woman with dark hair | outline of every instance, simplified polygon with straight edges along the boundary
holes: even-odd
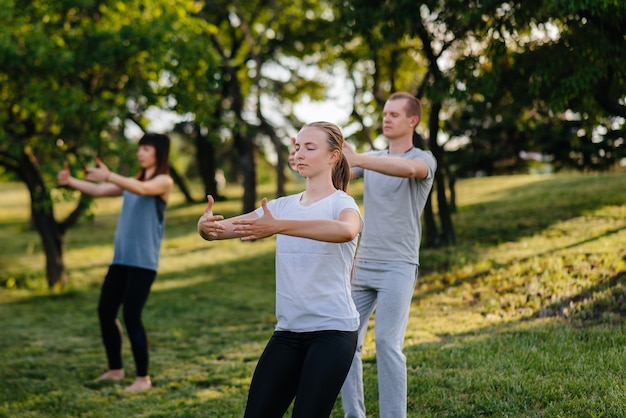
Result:
[[[114,255],[101,289],[98,310],[102,338],[108,361],[108,371],[101,375],[97,380],[122,380],[125,376],[122,361],[122,330],[118,317],[119,306],[123,306],[123,316],[136,366],[136,379],[126,390],[141,391],[150,389],[152,385],[148,372],[149,359],[148,352],[148,339],[141,318],[143,308],[148,298],[151,286],[156,277],[162,239],[164,234],[165,208],[174,182],[169,174],[169,137],[161,134],[147,133],[139,141],[137,154],[140,170],[136,177],[127,177],[111,172],[100,159],[96,159],[96,167],[87,167],[84,181],[71,176],[68,164],[64,162],[64,168],[58,175],[58,184],[73,188],[92,197],[123,196],[123,203],[114,237]]]
[[[293,165],[301,176],[306,178],[306,188],[303,192],[269,201],[263,199],[261,207],[250,213],[227,219],[213,213],[213,199],[209,195],[207,208],[198,223],[198,233],[206,240],[237,238],[244,240],[256,240],[276,235],[276,310],[277,324],[252,377],[244,418],[281,418],[295,397],[292,417],[297,418],[309,417],[320,418],[329,416],[351,364],[356,347],[359,318],[350,293],[350,277],[353,259],[362,222],[358,205],[346,192],[350,176],[350,167],[342,152],[344,137],[337,126],[327,122],[314,122],[304,126],[297,135],[294,146]]]

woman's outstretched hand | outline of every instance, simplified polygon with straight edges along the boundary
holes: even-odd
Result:
[[[204,213],[200,218],[198,222],[198,231],[201,237],[206,240],[210,240],[217,237],[221,233],[225,232],[226,230],[225,226],[217,222],[225,218],[221,215],[213,215],[213,208],[214,200],[211,195],[207,195],[207,206]]]
[[[59,171],[57,175],[57,183],[61,186],[65,186],[69,185],[71,177],[70,168],[69,170],[69,165],[66,160],[65,162],[64,160],[63,166],[63,170]]]
[[[262,202],[263,216],[255,219],[242,219],[233,221],[233,231],[241,236],[241,240],[246,241],[256,240],[266,238],[272,236],[277,232],[278,220],[273,215],[267,206],[267,198],[263,198]]]
[[[93,182],[104,182],[108,181],[110,176],[111,176],[111,172],[108,168],[102,161],[100,158],[96,158],[96,167],[88,167],[85,169],[86,173],[86,179]]]

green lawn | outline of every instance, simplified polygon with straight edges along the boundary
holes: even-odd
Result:
[[[507,176],[461,180],[457,184],[456,247],[422,250],[420,278],[414,296],[405,349],[409,370],[409,408],[411,417],[626,417],[626,301],[626,175],[616,173],[598,175]],[[28,193],[21,184],[0,184],[0,417],[241,417],[249,383],[255,364],[274,325],[273,239],[248,244],[235,241],[205,243],[194,231],[205,204],[186,205],[178,194],[168,207],[166,235],[159,274],[143,316],[151,342],[151,373],[155,389],[147,393],[129,394],[122,389],[131,382],[134,369],[129,347],[123,347],[128,377],[123,383],[97,383],[92,380],[106,369],[96,316],[99,287],[112,255],[112,240],[120,199],[97,200],[91,217],[81,221],[67,236],[65,262],[70,277],[63,291],[47,291],[42,273],[44,262],[38,236],[28,229]],[[367,416],[378,417],[374,344],[370,333],[364,351]],[[240,210],[239,189],[230,189],[230,201],[216,203],[216,213],[235,214]],[[355,182],[351,190],[360,202],[360,184]],[[261,188],[259,197],[272,196],[272,188]],[[61,203],[56,209],[61,216],[70,206]],[[332,417],[343,416],[338,402]]]

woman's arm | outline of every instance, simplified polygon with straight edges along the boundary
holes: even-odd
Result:
[[[81,180],[71,176],[68,163],[64,162],[64,169],[58,173],[57,178],[58,184],[62,186],[67,186],[75,189],[83,193],[93,197],[118,196],[122,194],[122,189],[118,186],[110,183],[102,184],[98,184],[88,181]]]
[[[173,186],[173,180],[169,175],[163,174],[158,175],[147,181],[142,181],[131,177],[127,177],[111,172],[105,164],[100,159],[96,159],[97,167],[91,167],[86,169],[87,174],[86,179],[90,181],[99,182],[106,182],[128,191],[139,195],[152,196],[159,196],[166,201]]]
[[[163,174],[158,175],[149,180],[143,181],[131,177],[127,177],[114,173],[110,173],[107,182],[115,185],[123,189],[139,195],[150,196],[159,196],[166,200],[173,186],[173,180],[169,175]]]
[[[264,216],[255,218],[233,219],[233,233],[238,234],[242,240],[253,240],[265,238],[277,234],[287,235],[321,241],[338,243],[351,241],[357,236],[361,229],[361,219],[359,213],[353,209],[344,209],[336,220],[325,219],[305,220],[276,219],[267,207],[267,199],[263,199],[262,204]]]

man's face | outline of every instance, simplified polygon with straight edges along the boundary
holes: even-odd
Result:
[[[385,103],[383,111],[383,135],[389,139],[394,139],[399,137],[403,137],[408,135],[412,136],[417,122],[415,116],[411,117],[407,116],[406,111],[406,99],[395,99]]]

